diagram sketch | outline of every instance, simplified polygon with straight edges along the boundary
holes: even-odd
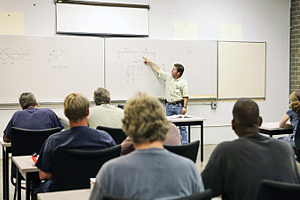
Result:
[[[130,81],[134,82],[138,76],[142,76],[143,75],[144,59],[143,57],[145,56],[146,57],[154,62],[155,62],[156,57],[156,53],[155,52],[151,52],[146,49],[142,51],[135,51],[129,50],[126,48],[123,50],[118,52],[118,58],[124,60],[124,66],[122,66],[126,68],[125,74],[127,82],[131,82]]]
[[[31,61],[32,59],[31,57],[33,49],[15,48],[0,48],[0,64],[3,65],[14,65],[16,62],[21,61]]]
[[[66,54],[62,49],[57,49],[55,50],[51,50],[53,51],[49,53],[48,58],[48,62],[51,66],[52,68],[59,69],[67,69],[70,67],[65,63],[66,61],[66,59],[64,58]]]

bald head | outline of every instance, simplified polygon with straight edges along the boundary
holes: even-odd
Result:
[[[258,127],[261,125],[262,121],[261,117],[259,115],[259,110],[258,106],[255,102],[250,99],[244,98],[242,98],[237,101],[234,106],[233,111],[233,120],[232,124],[233,128],[237,134],[237,135],[241,137],[241,136],[255,133],[258,133]]]

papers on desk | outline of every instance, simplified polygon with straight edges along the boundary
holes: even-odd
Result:
[[[192,118],[194,117],[189,115],[175,114],[177,115],[166,116],[167,119],[171,119],[184,118]]]

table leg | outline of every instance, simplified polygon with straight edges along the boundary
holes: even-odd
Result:
[[[6,161],[5,149],[6,148],[2,147],[2,162],[3,178],[3,198],[4,200],[8,200],[7,197],[7,193],[6,186],[7,188],[6,183],[6,175],[7,177],[6,170],[6,163],[5,165]]]
[[[9,200],[9,152],[7,148],[8,147],[4,147],[2,148],[3,158],[2,162],[3,166],[3,199],[8,200]]]
[[[204,139],[203,134],[203,123],[202,121],[200,126],[201,126],[200,134],[201,136],[201,142],[200,140],[201,148],[200,146],[201,150],[201,162],[203,162],[203,157],[204,153],[203,150],[204,152],[203,148],[204,150],[203,145],[203,137]]]
[[[190,143],[191,139],[191,137],[190,139],[191,133],[190,126],[188,126],[188,143]]]
[[[17,200],[21,200],[21,178],[22,176],[18,170],[17,169],[16,178],[16,188],[17,196]]]
[[[31,184],[30,174],[28,173],[26,173],[26,187],[25,185],[26,189],[25,187],[26,193],[26,200],[30,200],[30,184],[31,186],[30,182]]]

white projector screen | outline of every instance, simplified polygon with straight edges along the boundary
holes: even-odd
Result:
[[[131,36],[148,36],[148,8],[135,7],[109,6],[77,4],[61,3],[56,3],[57,27],[57,33],[81,34],[94,35],[108,35]]]

